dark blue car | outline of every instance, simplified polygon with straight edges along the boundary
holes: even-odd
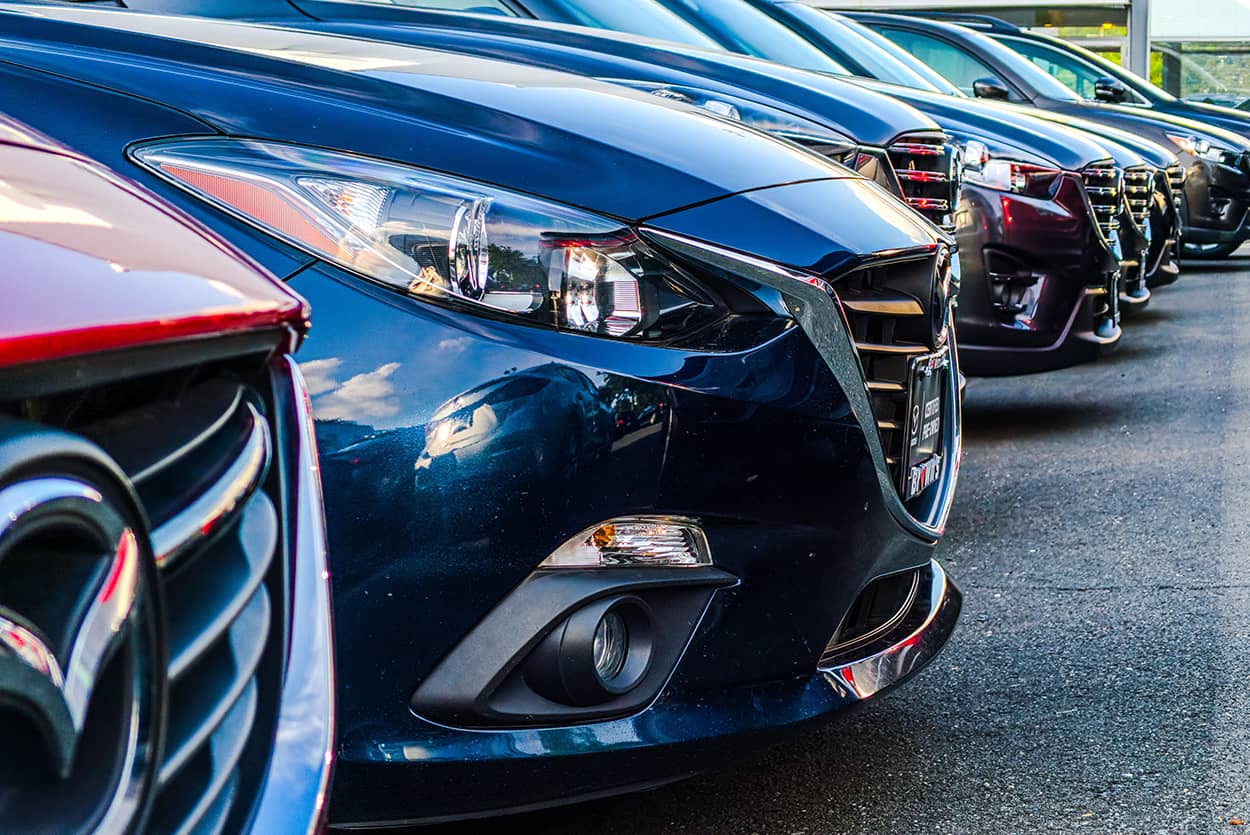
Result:
[[[12,5],[0,9],[0,106],[98,159],[133,174],[244,249],[310,300],[316,324],[302,354],[322,457],[336,620],[340,736],[330,822],[341,825],[444,819],[551,804],[677,780],[769,735],[866,699],[916,672],[939,651],[953,629],[961,597],[933,557],[952,498],[960,453],[958,372],[950,323],[952,275],[947,238],[876,184],[797,145],[646,93],[517,64],[270,27],[93,9]]]

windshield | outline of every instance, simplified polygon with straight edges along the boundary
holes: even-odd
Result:
[[[962,92],[942,76],[886,38],[854,21],[804,5],[787,4],[787,11],[834,44],[852,59],[860,64],[876,79],[901,86],[962,97]]]
[[[636,34],[702,48],[723,49],[716,41],[678,15],[652,0],[543,0],[531,3],[540,18],[549,18],[541,9],[548,6],[557,19],[586,26]]]
[[[847,76],[850,72],[830,56],[771,16],[749,4],[746,0],[661,0],[668,6],[694,25],[699,26],[730,49],[797,68]],[[652,0],[616,0],[623,5],[635,6]]]

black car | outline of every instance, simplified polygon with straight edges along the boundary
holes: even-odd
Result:
[[[1133,132],[1175,149],[1183,164],[1183,180],[1176,183],[1185,196],[1183,211],[1185,253],[1205,257],[1225,257],[1250,238],[1250,141],[1236,134],[1192,120],[1146,109],[1088,101],[1036,66],[1032,61],[982,32],[943,22],[898,15],[855,13],[850,16],[865,23],[934,68],[967,94],[1028,105]]]

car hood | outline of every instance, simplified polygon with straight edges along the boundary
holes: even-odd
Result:
[[[1230,108],[1198,102],[1178,101],[1170,105],[1172,114],[1188,118],[1218,128],[1235,133],[1245,138],[1250,138],[1250,114]]]
[[[901,101],[856,86],[852,81],[743,56],[695,48],[597,29],[510,18],[358,4],[313,2],[300,4],[302,9],[318,19],[317,23],[303,18],[283,21],[285,25],[507,60],[591,77],[682,84],[735,95],[788,110],[831,127],[861,144],[885,146],[902,134],[938,129],[935,122]]]
[[[4,304],[0,306],[0,366],[59,360],[83,354],[137,348],[177,340],[247,331],[277,331],[288,350],[305,328],[309,311],[303,301],[237,255],[229,246],[199,228],[160,200],[18,123],[0,118],[0,247],[5,260]]]
[[[856,175],[792,145],[687,106],[662,102],[654,96],[568,74],[515,64],[339,36],[233,22],[97,9],[0,5],[0,59],[160,102],[181,111],[226,134],[329,147],[412,164],[529,193],[631,222],[735,193],[778,184]],[[149,139],[138,126],[133,140]]]
[[[1066,170],[1079,170],[1094,162],[1111,157],[1108,150],[1090,137],[1059,125],[1040,119],[1021,108],[907,88],[862,78],[858,83],[900,98],[935,119],[944,130],[963,143],[971,139],[985,143],[996,156],[1011,157],[1027,160],[1031,157]]]
[[[1029,112],[1040,118],[1096,136],[1099,143],[1110,150],[1119,165],[1126,168],[1136,164],[1146,163],[1158,168],[1166,168],[1180,161],[1171,149],[1126,129],[1098,123],[1073,115],[1038,109]]]
[[[1233,132],[1202,122],[1150,109],[1090,102],[1065,102],[1052,105],[1049,109],[1096,123],[1123,129],[1157,142],[1167,142],[1164,133],[1179,133],[1209,140],[1239,152],[1250,152],[1250,140]]]

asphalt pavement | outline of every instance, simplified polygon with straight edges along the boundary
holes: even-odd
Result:
[[[1250,253],[1237,259],[1205,265],[1192,262],[1173,287],[1159,289],[1146,312],[1126,323],[1121,349],[1099,363],[1044,375],[970,381],[965,404],[966,448],[959,493],[940,556],[966,595],[962,618],[952,642],[932,666],[897,691],[852,713],[699,778],[654,791],[537,814],[439,830],[446,835],[489,832],[649,835],[653,833],[955,833],[1071,832],[1144,833],[1250,833],[1250,333]]]

